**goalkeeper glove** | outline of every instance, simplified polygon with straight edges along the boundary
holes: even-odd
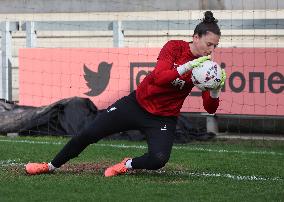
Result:
[[[226,77],[226,73],[224,69],[222,69],[221,77],[221,81],[219,86],[215,89],[210,90],[210,96],[213,98],[218,98],[220,94],[222,88],[225,84]]]
[[[187,72],[193,69],[193,68],[201,66],[204,62],[211,59],[211,56],[209,55],[207,56],[203,56],[193,60],[194,61],[190,61],[184,64],[177,67],[177,72],[178,70],[179,75],[182,75]]]

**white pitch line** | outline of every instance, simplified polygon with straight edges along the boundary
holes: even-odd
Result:
[[[39,141],[23,140],[7,140],[3,139],[1,140],[0,141],[0,142],[4,142],[15,143],[21,143],[36,144],[41,144],[56,145],[61,145],[65,143],[59,142],[51,142]]]
[[[270,177],[256,176],[247,176],[235,175],[224,173],[208,173],[202,172],[200,173],[196,172],[192,172],[176,171],[171,171],[173,172],[167,171],[157,171],[160,173],[167,173],[175,175],[186,175],[200,177],[220,177],[227,178],[235,180],[243,181],[247,180],[245,181],[282,181],[283,179],[279,177],[274,177],[268,178]]]
[[[257,154],[274,155],[284,155],[284,153],[273,152],[265,151],[249,151],[231,150],[223,150],[211,149],[195,147],[189,147],[191,146],[185,147],[177,146],[173,146],[173,149],[180,150],[200,151],[210,152],[225,153],[230,153],[247,154]],[[128,148],[143,149],[147,149],[147,146],[126,145],[122,144],[119,145],[115,144],[99,144],[101,143],[95,145],[100,146],[106,147],[123,148]]]
[[[277,152],[263,151],[251,151],[231,150],[227,150],[221,149],[223,150],[211,149],[198,147],[194,147],[186,146],[188,147],[177,146],[173,146],[173,149],[180,150],[199,151],[209,152],[224,153],[228,153],[247,154],[268,155],[278,155],[283,156],[284,154],[284,153]],[[63,145],[67,143],[61,142],[55,142],[41,141],[21,140],[10,140],[0,139],[0,142],[18,143],[37,144],[57,145]],[[134,145],[114,144],[105,144],[97,143],[96,146],[108,147],[121,148],[128,148],[143,149],[147,149],[147,146],[142,146],[144,145],[138,146]]]
[[[25,163],[18,162],[21,160],[19,159],[9,159],[7,160],[0,160],[0,167],[13,166],[21,166],[25,164]]]
[[[181,175],[186,175],[196,177],[217,177],[228,178],[233,180],[244,181],[282,181],[283,179],[279,177],[272,177],[254,176],[247,176],[235,175],[224,173],[226,174],[218,173],[210,173],[200,172],[202,173],[195,172],[175,171],[171,171],[159,170],[157,171],[151,171],[153,172],[160,173],[164,173],[168,175],[172,175],[176,176]],[[0,167],[18,166],[22,166],[26,164],[27,163],[24,163],[20,162],[20,159],[10,159],[6,160],[0,160]]]

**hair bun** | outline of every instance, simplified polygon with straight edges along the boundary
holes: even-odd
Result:
[[[204,13],[204,17],[203,22],[206,23],[216,23],[219,21],[213,17],[213,13],[211,11],[207,11]]]

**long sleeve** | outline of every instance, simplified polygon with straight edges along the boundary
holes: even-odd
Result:
[[[204,109],[210,114],[214,114],[216,111],[219,105],[219,98],[213,98],[210,96],[210,92],[208,91],[203,91],[202,93],[203,103]]]
[[[179,77],[179,74],[176,68],[177,66],[176,62],[180,57],[182,53],[182,45],[182,41],[174,40],[167,42],[161,50],[159,54],[157,64],[153,73],[153,79],[156,85],[162,86],[163,85],[167,85],[174,80]]]
[[[174,80],[180,76],[175,68],[173,68],[173,64],[172,64],[167,61],[162,60],[158,60],[157,64],[153,73],[154,77],[154,81],[156,85],[162,86],[163,85],[167,85]]]
[[[196,58],[191,54],[190,45],[191,43],[179,40],[174,41],[168,41],[162,49],[157,59],[157,63],[153,71],[145,77],[141,83],[138,86],[136,90],[136,98],[140,106],[152,114],[163,116],[178,116],[183,105],[184,101],[189,94],[193,86],[191,79],[191,74],[187,74],[179,75],[176,67]]]

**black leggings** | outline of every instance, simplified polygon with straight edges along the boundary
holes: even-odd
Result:
[[[174,134],[176,126],[177,118],[175,117],[164,117],[151,114],[139,106],[136,100],[135,91],[129,95],[122,98],[102,112],[97,115],[93,122],[85,127],[79,135],[72,138],[56,156],[51,162],[57,169],[71,159],[78,156],[89,144],[95,143],[107,136],[112,134],[129,130],[139,130],[146,135],[148,147],[148,152],[141,156],[132,159],[132,165],[133,169],[144,169],[155,170],[164,166],[169,160],[174,138]]]

